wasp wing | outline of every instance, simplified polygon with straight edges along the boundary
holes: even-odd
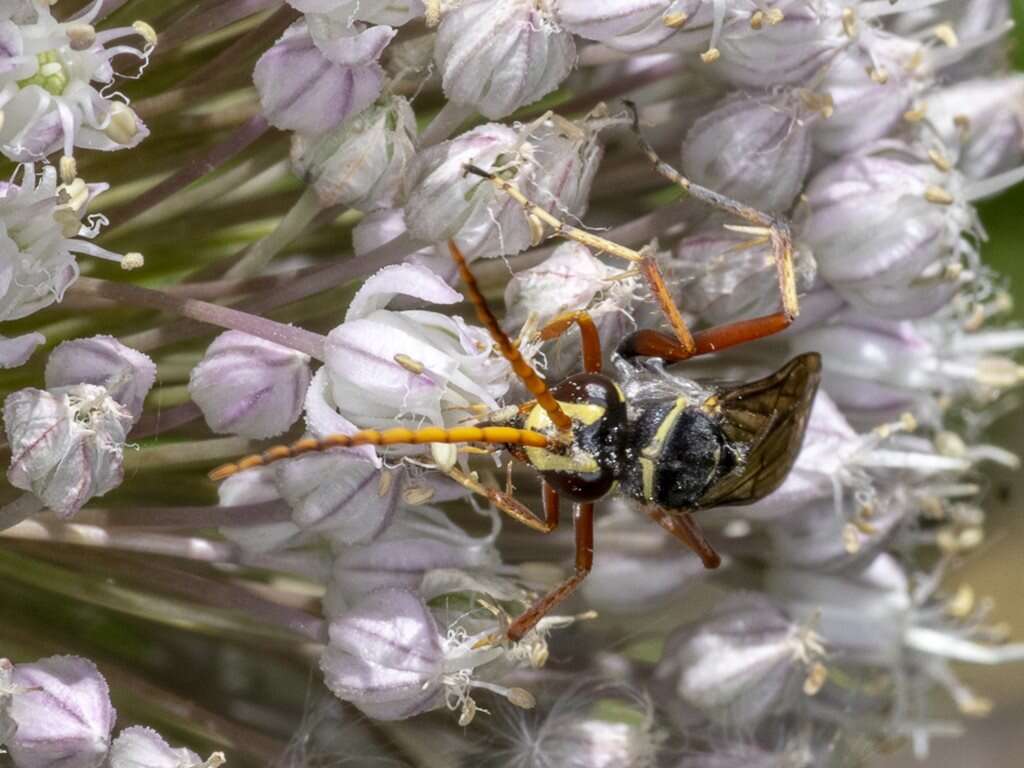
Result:
[[[718,396],[720,426],[730,442],[739,446],[745,454],[739,466],[710,487],[698,503],[699,508],[753,503],[775,490],[785,479],[799,453],[814,397],[821,377],[821,363],[819,354],[809,353],[795,358],[776,372],[758,381],[721,390]]]

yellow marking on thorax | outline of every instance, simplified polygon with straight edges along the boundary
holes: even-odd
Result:
[[[573,448],[566,454],[554,453],[544,448],[526,447],[525,452],[530,463],[540,471],[555,471],[586,474],[598,472],[600,468],[595,457]],[[574,403],[557,401],[563,410],[572,420],[588,427],[600,420],[605,414],[606,410],[603,406],[592,403]],[[530,412],[525,423],[525,428],[547,434],[553,431],[554,427],[546,411],[541,406],[535,406]]]
[[[685,397],[678,397],[672,409],[663,418],[650,442],[642,448],[639,460],[641,466],[644,498],[649,501],[653,501],[654,469],[665,441],[676,423],[680,415],[687,406],[688,402]]]

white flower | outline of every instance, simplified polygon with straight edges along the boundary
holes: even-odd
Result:
[[[106,94],[116,75],[112,62],[116,56],[129,55],[139,59],[144,68],[156,43],[156,35],[148,24],[137,22],[132,26],[96,31],[90,23],[100,11],[103,3],[96,1],[76,17],[60,23],[54,18],[47,2],[32,2],[32,13],[13,18],[0,16],[0,108],[4,117],[0,130],[0,148],[9,159],[26,162],[40,159],[62,147],[65,156],[73,156],[75,147],[110,150],[133,147],[148,135],[148,130],[131,108]],[[123,44],[109,45],[126,37],[139,37],[142,43],[142,49]]]
[[[79,178],[69,185],[58,185],[57,171],[48,165],[37,175],[32,165],[24,165],[21,183],[0,184],[0,321],[22,318],[61,300],[65,292],[80,273],[75,256],[81,254],[122,262],[123,267],[134,267],[136,258],[120,257],[90,242],[99,232],[104,217],[89,217],[82,223],[90,199],[104,189],[106,185],[87,185]],[[38,333],[3,341],[9,368],[24,361],[42,338]]]
[[[362,113],[325,134],[311,137],[296,132],[292,139],[292,162],[295,172],[313,186],[322,206],[345,204],[367,212],[396,205],[400,184],[415,152],[416,134],[415,114],[405,98],[398,96],[383,98]]]
[[[155,382],[157,373],[156,366],[148,356],[122,344],[113,337],[103,335],[63,342],[49,355],[45,373],[46,387],[51,389],[79,384],[91,384],[104,387],[111,397],[126,408],[136,423],[141,416],[145,398]]]
[[[72,656],[53,656],[34,663],[15,665],[12,681],[21,689],[12,698],[10,714],[18,729],[6,743],[14,762],[19,768],[97,768],[103,763],[110,745],[110,735],[117,714],[111,704],[107,684],[95,665],[86,659]]]
[[[174,749],[154,730],[141,726],[132,726],[121,731],[111,746],[107,765],[111,768],[216,768],[226,762],[223,753],[216,752],[206,761],[193,751],[183,747]]]
[[[384,73],[377,61],[396,31],[386,26],[369,27],[345,19],[316,14],[294,23],[285,33],[257,62],[253,76],[264,114],[270,123],[278,128],[316,135],[330,130],[367,107],[380,95]]]
[[[330,13],[338,17],[375,24],[400,26],[415,18],[423,15],[425,10],[423,0],[288,0],[289,5],[305,13]]]
[[[520,107],[533,102],[555,89],[570,72],[575,62],[575,48],[571,34],[560,28],[547,7],[548,3],[534,0],[465,0],[445,14],[438,30],[434,56],[442,75],[444,91],[452,103],[472,105],[491,120],[506,116]]]
[[[310,379],[309,356],[291,349],[238,331],[229,331],[217,337],[207,350],[202,361],[191,371],[188,393],[201,409],[207,423],[214,432],[263,438],[281,434],[299,418]]]
[[[4,423],[12,454],[7,476],[12,485],[32,492],[49,508],[62,517],[72,516],[92,497],[101,496],[119,485],[123,477],[123,449],[127,433],[133,422],[132,415],[102,387],[89,384],[82,384],[48,391],[26,388],[9,395],[4,402]]]
[[[326,346],[326,367],[314,379],[307,400],[307,414],[322,412],[324,402],[347,420],[362,427],[381,428],[395,425],[396,420],[417,424],[451,425],[467,419],[479,405],[492,410],[509,386],[509,368],[504,360],[492,354],[490,337],[481,329],[470,327],[459,318],[424,310],[389,310],[384,307],[396,296],[410,296],[435,303],[454,304],[462,297],[435,274],[420,266],[408,264],[385,268],[366,281],[349,306],[345,322],[330,332]]]

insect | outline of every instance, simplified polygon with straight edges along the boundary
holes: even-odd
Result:
[[[518,201],[536,228],[549,227],[552,233],[626,260],[645,278],[673,333],[643,329],[627,337],[616,350],[614,376],[602,372],[603,355],[596,326],[586,311],[570,312],[555,318],[538,332],[542,340],[554,340],[574,326],[579,329],[583,370],[550,387],[524,359],[500,326],[455,242],[448,245],[479,319],[533,398],[503,418],[485,418],[474,426],[377,429],[303,440],[288,446],[278,446],[212,471],[215,481],[245,469],[309,452],[365,444],[377,445],[478,443],[502,448],[537,471],[542,479],[543,517],[538,517],[510,493],[485,486],[472,476],[452,468],[451,476],[516,520],[543,534],[551,532],[560,524],[562,498],[572,501],[575,548],[575,573],[532,604],[506,628],[509,640],[518,640],[583,581],[592,567],[595,503],[615,491],[637,502],[652,519],[695,552],[709,569],[720,565],[719,555],[705,537],[692,513],[712,507],[753,503],[781,485],[797,456],[820,377],[820,357],[813,353],[800,355],[769,376],[750,383],[705,385],[671,376],[644,358],[673,363],[770,335],[787,328],[798,312],[790,235],[786,223],[693,183],[660,160],[639,131],[635,108],[629,105],[640,145],[660,173],[692,196],[750,223],[732,228],[752,235],[751,244],[771,242],[783,305],[779,312],[691,333],[669,293],[655,258],[568,225],[527,199],[514,184],[473,166],[465,168]]]

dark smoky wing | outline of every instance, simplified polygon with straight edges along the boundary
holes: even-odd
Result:
[[[813,400],[820,380],[821,364],[819,354],[809,353],[795,358],[778,371],[759,381],[722,390],[719,395],[721,414],[720,426],[728,440],[736,446],[744,457],[737,469],[714,484],[700,500],[699,508],[752,503],[774,491],[784,480],[799,453]]]

